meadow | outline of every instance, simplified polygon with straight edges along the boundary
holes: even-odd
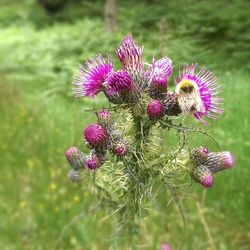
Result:
[[[94,99],[89,98],[75,99],[71,92],[71,80],[82,60],[99,52],[105,53],[116,47],[122,37],[129,32],[133,33],[136,40],[143,43],[145,48],[145,60],[149,60],[154,51],[156,55],[165,54],[171,57],[176,65],[196,61],[212,69],[223,87],[224,113],[218,120],[214,121],[205,129],[218,140],[221,149],[233,151],[236,161],[235,168],[216,175],[215,185],[211,189],[205,190],[199,185],[192,185],[180,194],[186,219],[185,227],[183,228],[181,219],[174,203],[170,203],[167,216],[169,228],[167,235],[163,228],[158,226],[160,222],[157,213],[153,212],[142,222],[143,234],[138,249],[159,249],[160,242],[169,242],[176,249],[184,250],[191,249],[246,250],[250,248],[250,191],[249,178],[250,174],[249,99],[250,93],[249,76],[249,64],[236,53],[229,54],[213,47],[212,41],[209,48],[200,44],[204,37],[194,43],[188,33],[185,39],[171,31],[171,21],[167,35],[159,38],[160,31],[153,26],[148,34],[146,28],[140,32],[140,25],[147,25],[138,19],[137,27],[133,25],[138,17],[131,9],[129,13],[134,19],[126,23],[124,12],[127,3],[123,1],[120,10],[120,28],[111,35],[105,31],[101,16],[90,18],[87,14],[81,19],[61,21],[66,13],[61,13],[56,22],[52,23],[36,4],[38,16],[26,9],[18,4],[8,5],[2,2],[0,37],[0,142],[0,249],[8,250],[87,249],[108,249],[113,241],[112,218],[103,219],[105,211],[86,212],[95,200],[83,184],[73,184],[67,179],[68,165],[63,155],[69,145],[79,145],[82,149],[86,147],[80,135],[84,126],[94,118],[93,114],[84,110],[101,107],[107,105],[105,97]],[[207,144],[211,149],[216,150],[216,146],[213,141],[201,135],[189,135],[193,145]],[[90,13],[99,10],[101,4],[96,0]],[[171,198],[170,194],[165,198],[167,203]],[[138,4],[135,8],[134,12],[142,7]],[[76,215],[74,223],[69,224]],[[46,20],[49,24],[41,25]],[[78,8],[68,7],[74,11]],[[148,20],[153,23],[159,20]],[[174,87],[172,81],[170,88]]]

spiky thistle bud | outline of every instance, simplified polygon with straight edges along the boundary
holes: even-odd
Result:
[[[235,161],[234,160],[233,154],[227,151],[223,151],[225,152],[213,152],[209,153],[205,162],[204,163],[211,171],[213,173],[226,169],[233,167]]]
[[[195,168],[191,174],[193,178],[196,182],[198,182],[204,186],[205,187],[211,187],[213,184],[213,177],[211,172],[208,167],[207,167],[203,165],[199,165],[199,166]]]
[[[100,110],[100,111],[96,113],[98,119],[98,123],[103,126],[106,127],[110,128],[109,127],[113,124],[113,121],[110,111],[106,109],[104,109]]]
[[[125,140],[121,140],[116,143],[115,144],[113,148],[113,153],[118,156],[123,156],[127,154],[128,150],[128,144]]]
[[[123,101],[119,93],[115,91],[112,90],[112,89],[108,89],[104,91],[105,96],[106,96],[109,101],[110,102],[116,104],[122,104],[123,102]]]
[[[208,148],[201,146],[194,148],[191,152],[191,158],[195,163],[196,164],[203,164],[206,160],[208,156],[209,153]]]
[[[165,113],[166,115],[171,116],[176,116],[180,114],[182,112],[179,106],[177,99],[177,94],[172,92],[168,92],[164,99],[163,98],[163,102]]]
[[[69,181],[70,180],[73,182],[80,182],[82,180],[81,173],[79,171],[75,170],[70,170],[68,174]]]
[[[85,161],[85,164],[88,169],[93,170],[97,169],[98,168],[102,165],[102,161],[101,160],[96,153],[90,152],[90,153],[87,157]]]
[[[148,104],[147,108],[147,112],[149,116],[151,119],[155,119],[160,118],[164,116],[164,108],[162,102],[158,100],[153,100]]]
[[[65,156],[67,159],[69,163],[73,169],[79,169],[83,167],[84,165],[85,154],[78,149],[77,147],[73,146],[72,146],[65,152]]]
[[[107,132],[105,128],[99,124],[97,123],[91,123],[85,128],[83,134],[85,139],[89,144],[90,146],[94,147],[94,148],[104,144],[107,138]]]

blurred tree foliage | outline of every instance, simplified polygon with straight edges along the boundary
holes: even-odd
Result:
[[[191,55],[198,47],[207,52],[205,58],[215,56],[220,63],[226,67],[236,68],[239,64],[243,67],[249,68],[248,58],[250,57],[250,32],[248,32],[250,25],[249,11],[250,7],[250,2],[246,0],[212,0],[208,1],[182,0],[177,1],[173,0],[143,0],[139,1],[127,0],[118,0],[118,31],[123,33],[130,32],[139,37],[143,36],[144,40],[149,40],[148,37],[156,37],[152,40],[152,46],[156,47],[158,32],[160,21],[162,17],[166,17],[168,22],[168,41],[170,44],[172,39],[179,44],[175,45],[181,49],[182,41],[189,40],[190,47],[188,49]],[[76,22],[85,18],[89,18],[93,20],[103,18],[105,0],[43,0],[25,0],[23,4],[15,0],[11,1],[1,0],[0,21],[0,26],[5,27],[14,23],[23,25],[28,23],[32,24],[41,29],[49,25],[61,22]]]
[[[209,68],[218,67],[229,70],[242,67],[246,70],[250,70],[250,34],[249,30],[250,24],[249,12],[250,2],[245,0],[213,0],[207,1],[181,0],[177,1],[173,0],[143,0],[139,1],[127,0],[117,0],[117,29],[111,36],[105,32],[103,19],[105,0],[55,0],[24,0],[22,5],[18,0],[9,1],[5,0],[0,0],[0,20],[1,34],[0,48],[1,54],[0,69],[10,71],[17,70],[26,74],[30,71],[34,73],[43,72],[56,82],[58,73],[66,75],[68,81],[72,76],[72,68],[76,68],[76,61],[80,61],[81,57],[89,56],[100,51],[107,51],[110,44],[118,43],[122,36],[131,31],[138,42],[143,42],[148,49],[144,59],[150,60],[153,53],[158,55],[163,53],[173,58],[175,64],[181,64],[188,61],[197,61],[202,64],[208,64]],[[167,34],[160,33],[160,23],[162,18],[166,18],[168,25]],[[156,49],[163,40],[164,42],[160,52]]]

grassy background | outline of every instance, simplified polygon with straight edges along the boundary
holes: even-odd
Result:
[[[112,51],[127,32],[133,32],[136,41],[144,43],[145,53],[145,60],[150,60],[153,53],[164,53],[172,58],[175,65],[196,61],[214,70],[224,89],[223,93],[225,113],[207,129],[218,141],[222,149],[233,151],[236,159],[236,169],[217,174],[214,187],[205,192],[199,185],[194,185],[181,194],[186,215],[186,226],[184,231],[181,226],[181,221],[174,205],[170,206],[168,212],[169,233],[165,234],[157,214],[153,213],[142,222],[143,234],[140,249],[158,249],[160,242],[168,242],[176,249],[214,249],[209,239],[203,219],[204,216],[217,250],[250,249],[250,221],[249,150],[250,146],[249,127],[249,68],[250,34],[246,31],[250,24],[247,12],[249,5],[246,1],[222,1],[218,3],[214,1],[182,1],[178,4],[174,1],[118,1],[118,29],[112,34],[108,34],[105,30],[102,18],[103,12],[103,1],[69,1],[65,8],[54,14],[48,13],[35,1],[2,1],[0,3],[0,139],[0,249],[108,249],[112,241],[112,219],[101,220],[104,211],[98,211],[95,215],[87,214],[76,223],[64,230],[65,226],[73,217],[90,207],[95,197],[91,197],[84,185],[75,185],[68,182],[67,177],[68,167],[63,155],[68,146],[76,144],[84,148],[81,136],[82,128],[95,117],[90,113],[85,113],[83,109],[103,106],[106,102],[105,98],[75,100],[71,93],[71,78],[77,71],[79,62],[84,58],[94,55],[98,52]],[[215,145],[208,139],[200,135],[191,136],[192,145],[205,144],[216,150]],[[168,29],[166,34],[160,35],[160,20],[164,15],[168,21]],[[200,214],[197,205],[202,207],[203,215]],[[170,196],[162,197],[168,202]]]

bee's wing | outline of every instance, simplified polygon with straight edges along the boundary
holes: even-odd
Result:
[[[200,97],[198,90],[195,90],[191,93],[184,93],[183,91],[179,92],[178,101],[179,105],[181,109],[184,113],[197,112],[199,112],[204,113],[206,110],[204,105]]]
[[[194,95],[195,105],[195,110],[202,113],[205,113],[206,110],[203,102],[201,99],[200,95],[198,90],[195,90],[193,94]]]
[[[178,102],[181,109],[184,113],[189,113],[191,111],[192,107],[195,103],[194,99],[192,94],[188,94],[181,91],[179,94],[178,98]]]

